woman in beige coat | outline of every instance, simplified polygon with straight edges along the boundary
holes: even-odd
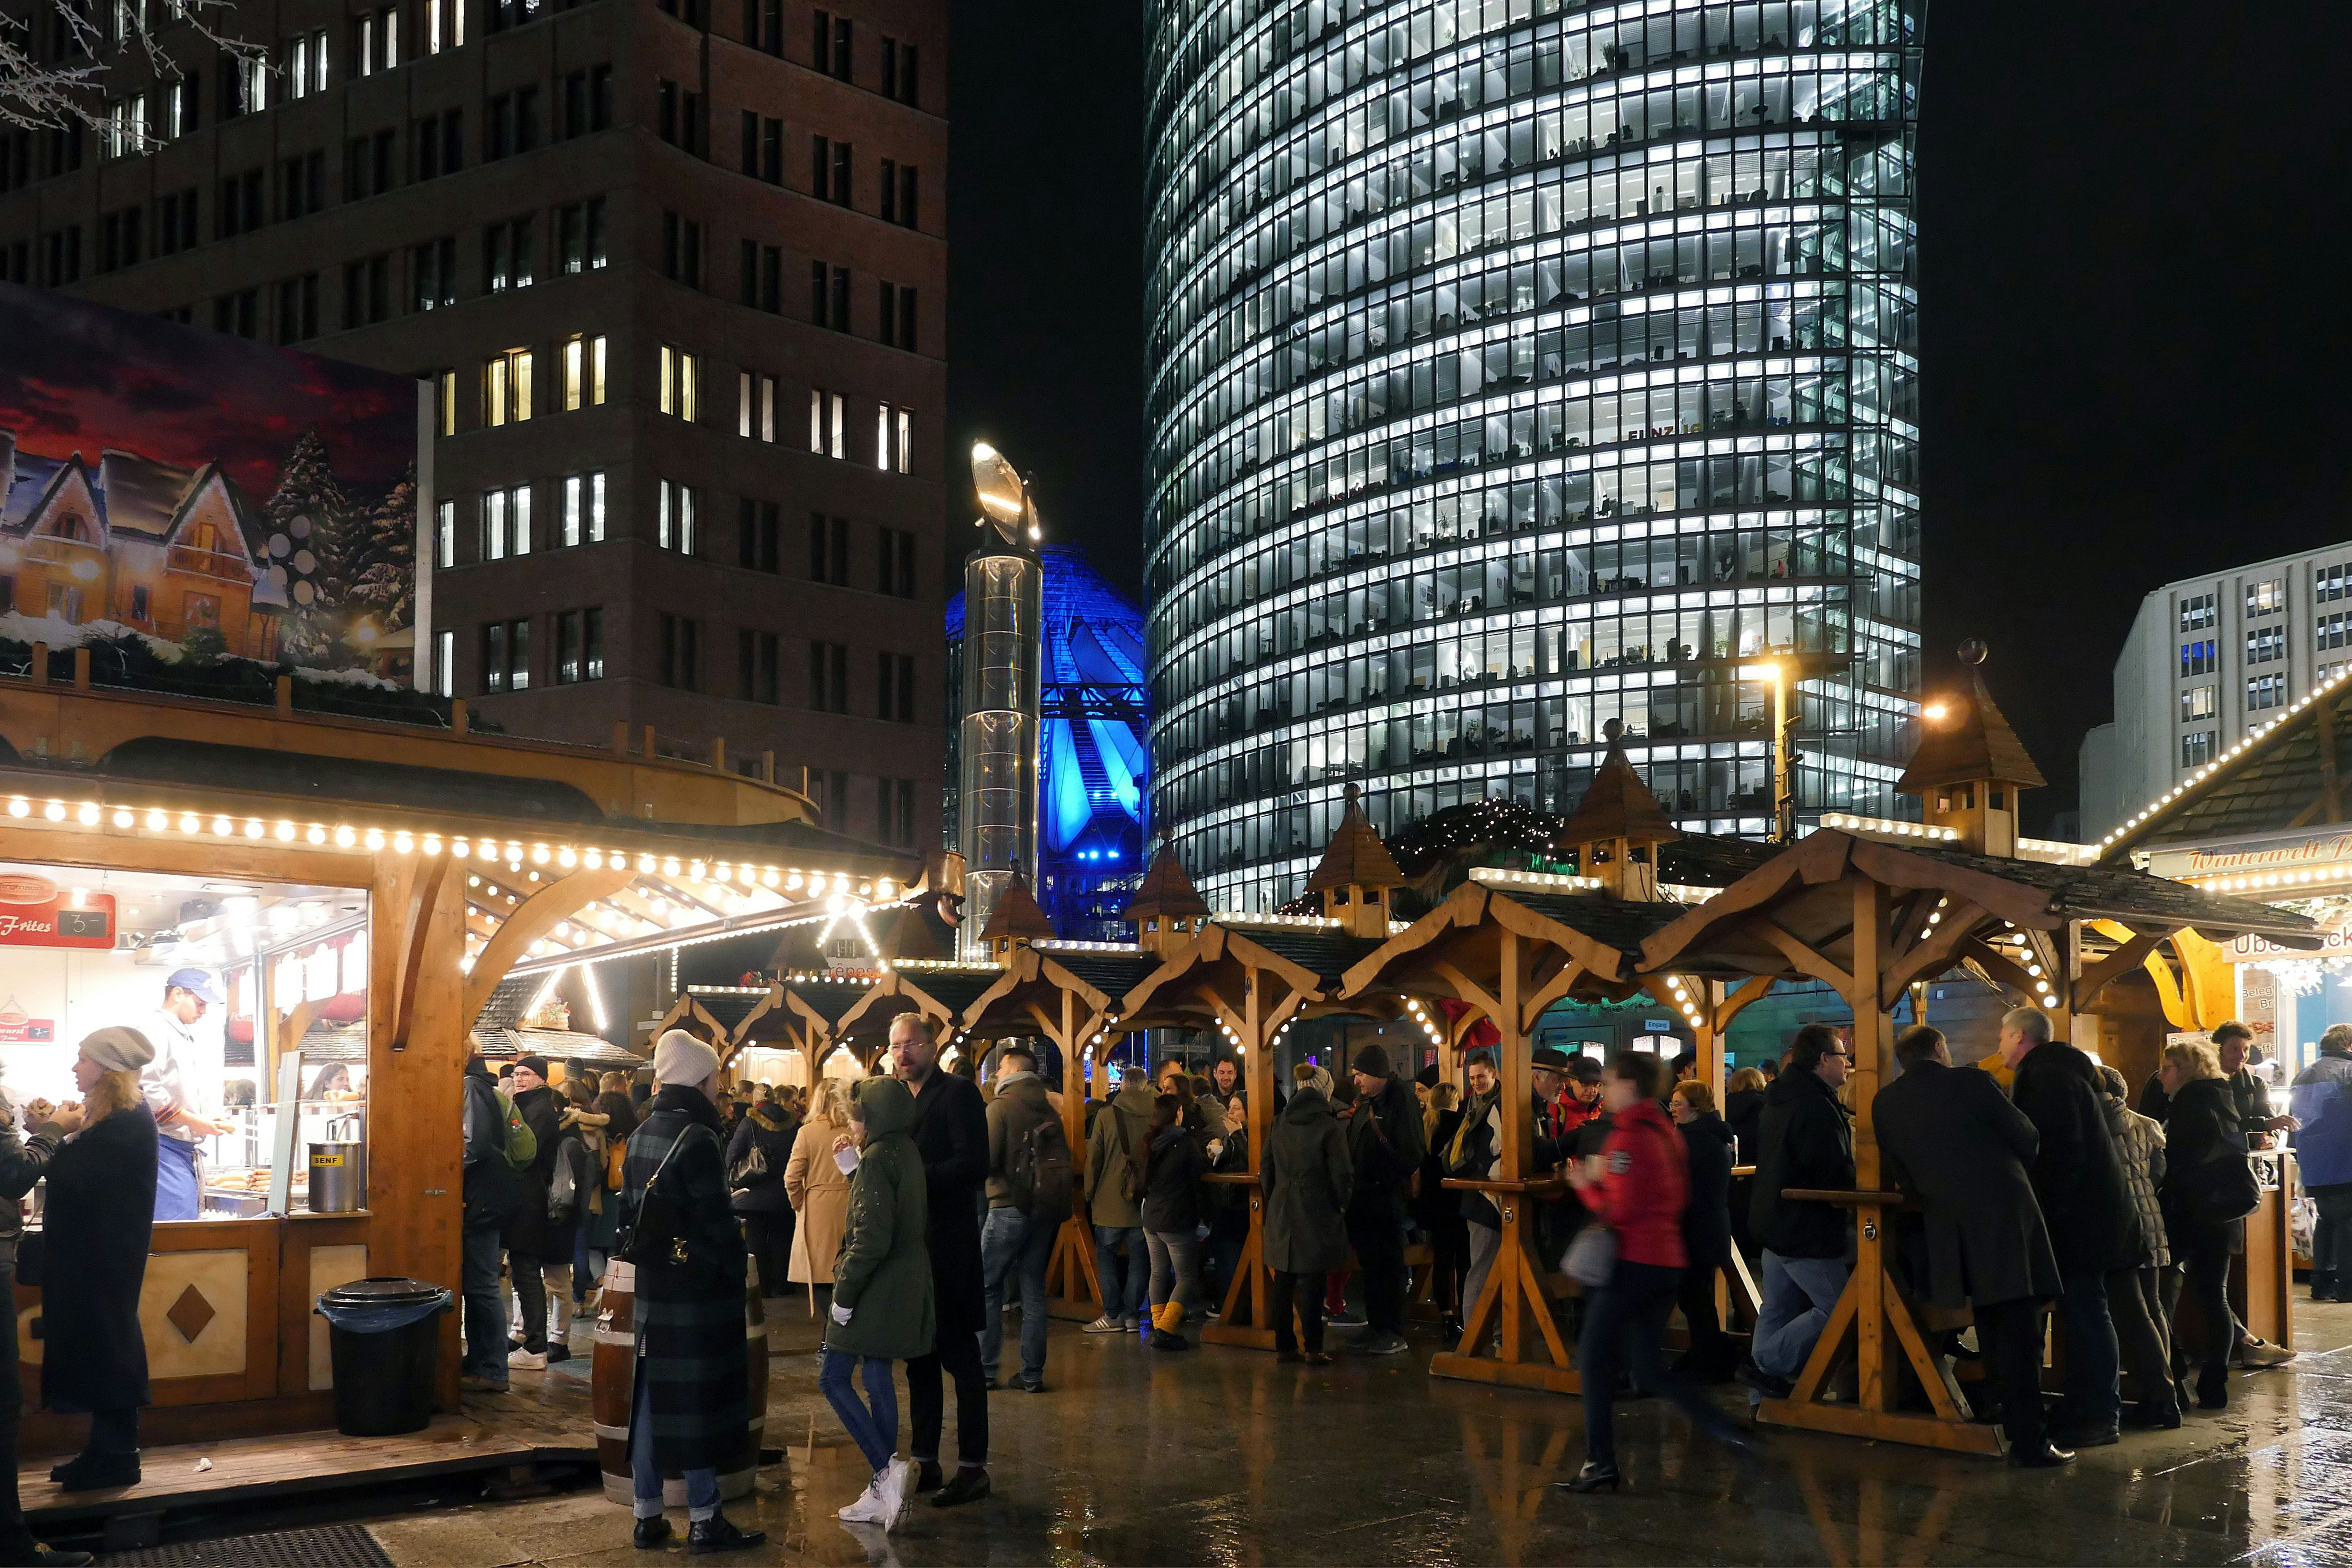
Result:
[[[796,1215],[788,1273],[790,1281],[809,1284],[813,1309],[815,1285],[832,1285],[835,1261],[846,1226],[850,1180],[835,1161],[835,1141],[850,1131],[838,1080],[822,1079],[813,1092],[809,1115],[798,1131],[784,1173],[785,1192]]]

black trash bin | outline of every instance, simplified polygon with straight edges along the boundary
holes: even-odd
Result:
[[[354,1436],[381,1436],[423,1430],[429,1423],[437,1376],[440,1314],[452,1310],[454,1297],[450,1289],[404,1277],[366,1278],[326,1291],[314,1309],[330,1325],[337,1429]]]

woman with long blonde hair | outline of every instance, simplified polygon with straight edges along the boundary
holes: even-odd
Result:
[[[784,1190],[795,1215],[787,1279],[809,1286],[812,1317],[816,1311],[816,1287],[833,1285],[835,1262],[847,1223],[851,1180],[835,1160],[835,1142],[851,1131],[842,1080],[824,1076],[813,1088],[809,1114],[797,1131],[784,1172]]]
[[[141,1091],[139,1073],[155,1053],[146,1036],[128,1027],[110,1026],[85,1037],[73,1070],[84,1106],[59,1110],[50,1130],[64,1141],[46,1168],[47,1189],[43,1227],[44,1362],[41,1389],[45,1409],[91,1415],[89,1442],[81,1454],[51,1472],[68,1491],[132,1486],[140,1482],[139,1408],[151,1403],[146,1352],[137,1310],[152,1238],[158,1153],[156,1124]]]

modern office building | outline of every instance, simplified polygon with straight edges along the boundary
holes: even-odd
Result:
[[[421,567],[435,577],[418,678],[520,733],[715,758],[812,791],[831,827],[888,843],[934,842],[942,703],[935,641],[950,580],[944,531],[945,0],[748,0],[740,9],[699,0],[402,0],[358,8],[341,0],[286,0],[220,12],[223,26],[268,48],[266,66],[219,56],[159,0],[93,8],[101,27],[145,14],[185,75],[158,80],[137,45],[109,44],[105,133],[0,130],[0,277],[430,379],[438,395]],[[34,47],[69,63],[79,47],[39,5]]]
[[[1580,798],[1612,717],[1629,726],[1632,757],[1680,822],[1714,832],[1762,833],[1771,814],[1769,658],[1800,694],[1799,809],[1895,816],[1918,687],[1918,539],[1912,178],[1922,7],[1913,0],[1748,4],[1155,0],[1150,8],[1147,585],[1152,612],[1155,804],[1213,905],[1265,908],[1298,891],[1354,781],[1383,829],[1463,799],[1506,793],[1558,810]]]
[[[1040,682],[1041,746],[1037,900],[1066,940],[1125,942],[1133,934],[1119,918],[1150,860],[1142,826],[1148,774],[1145,615],[1094,569],[1081,550],[1066,545],[1044,547]],[[947,689],[951,705],[960,699],[964,596],[958,593],[946,608]],[[950,757],[942,815],[946,847],[957,845],[958,770]],[[950,709],[948,729],[951,749],[959,742],[961,713]]]
[[[2113,671],[2115,719],[2088,731],[2080,748],[2080,836],[2095,843],[2252,731],[2277,717],[2320,681],[2341,672],[2352,659],[2352,541],[2165,584],[2145,596]]]

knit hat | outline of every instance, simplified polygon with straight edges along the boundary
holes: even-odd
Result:
[[[518,1069],[529,1069],[543,1080],[549,1076],[549,1062],[545,1057],[532,1055],[520,1058],[514,1064]]]
[[[699,1085],[712,1077],[719,1068],[719,1057],[714,1049],[687,1031],[673,1028],[664,1033],[655,1046],[654,1059],[656,1080],[661,1084]]]
[[[1531,1065],[1535,1068],[1559,1072],[1568,1072],[1570,1065],[1569,1057],[1563,1052],[1553,1047],[1538,1047],[1531,1054]]]
[[[89,1034],[80,1042],[79,1054],[107,1071],[136,1071],[150,1064],[155,1054],[154,1047],[145,1035],[128,1026],[110,1026]]]
[[[1370,1076],[1386,1079],[1391,1071],[1389,1056],[1378,1043],[1368,1043],[1356,1053],[1352,1064],[1353,1070]]]
[[[1295,1090],[1314,1090],[1328,1100],[1332,1092],[1334,1080],[1328,1070],[1321,1067],[1302,1063],[1294,1068]]]

